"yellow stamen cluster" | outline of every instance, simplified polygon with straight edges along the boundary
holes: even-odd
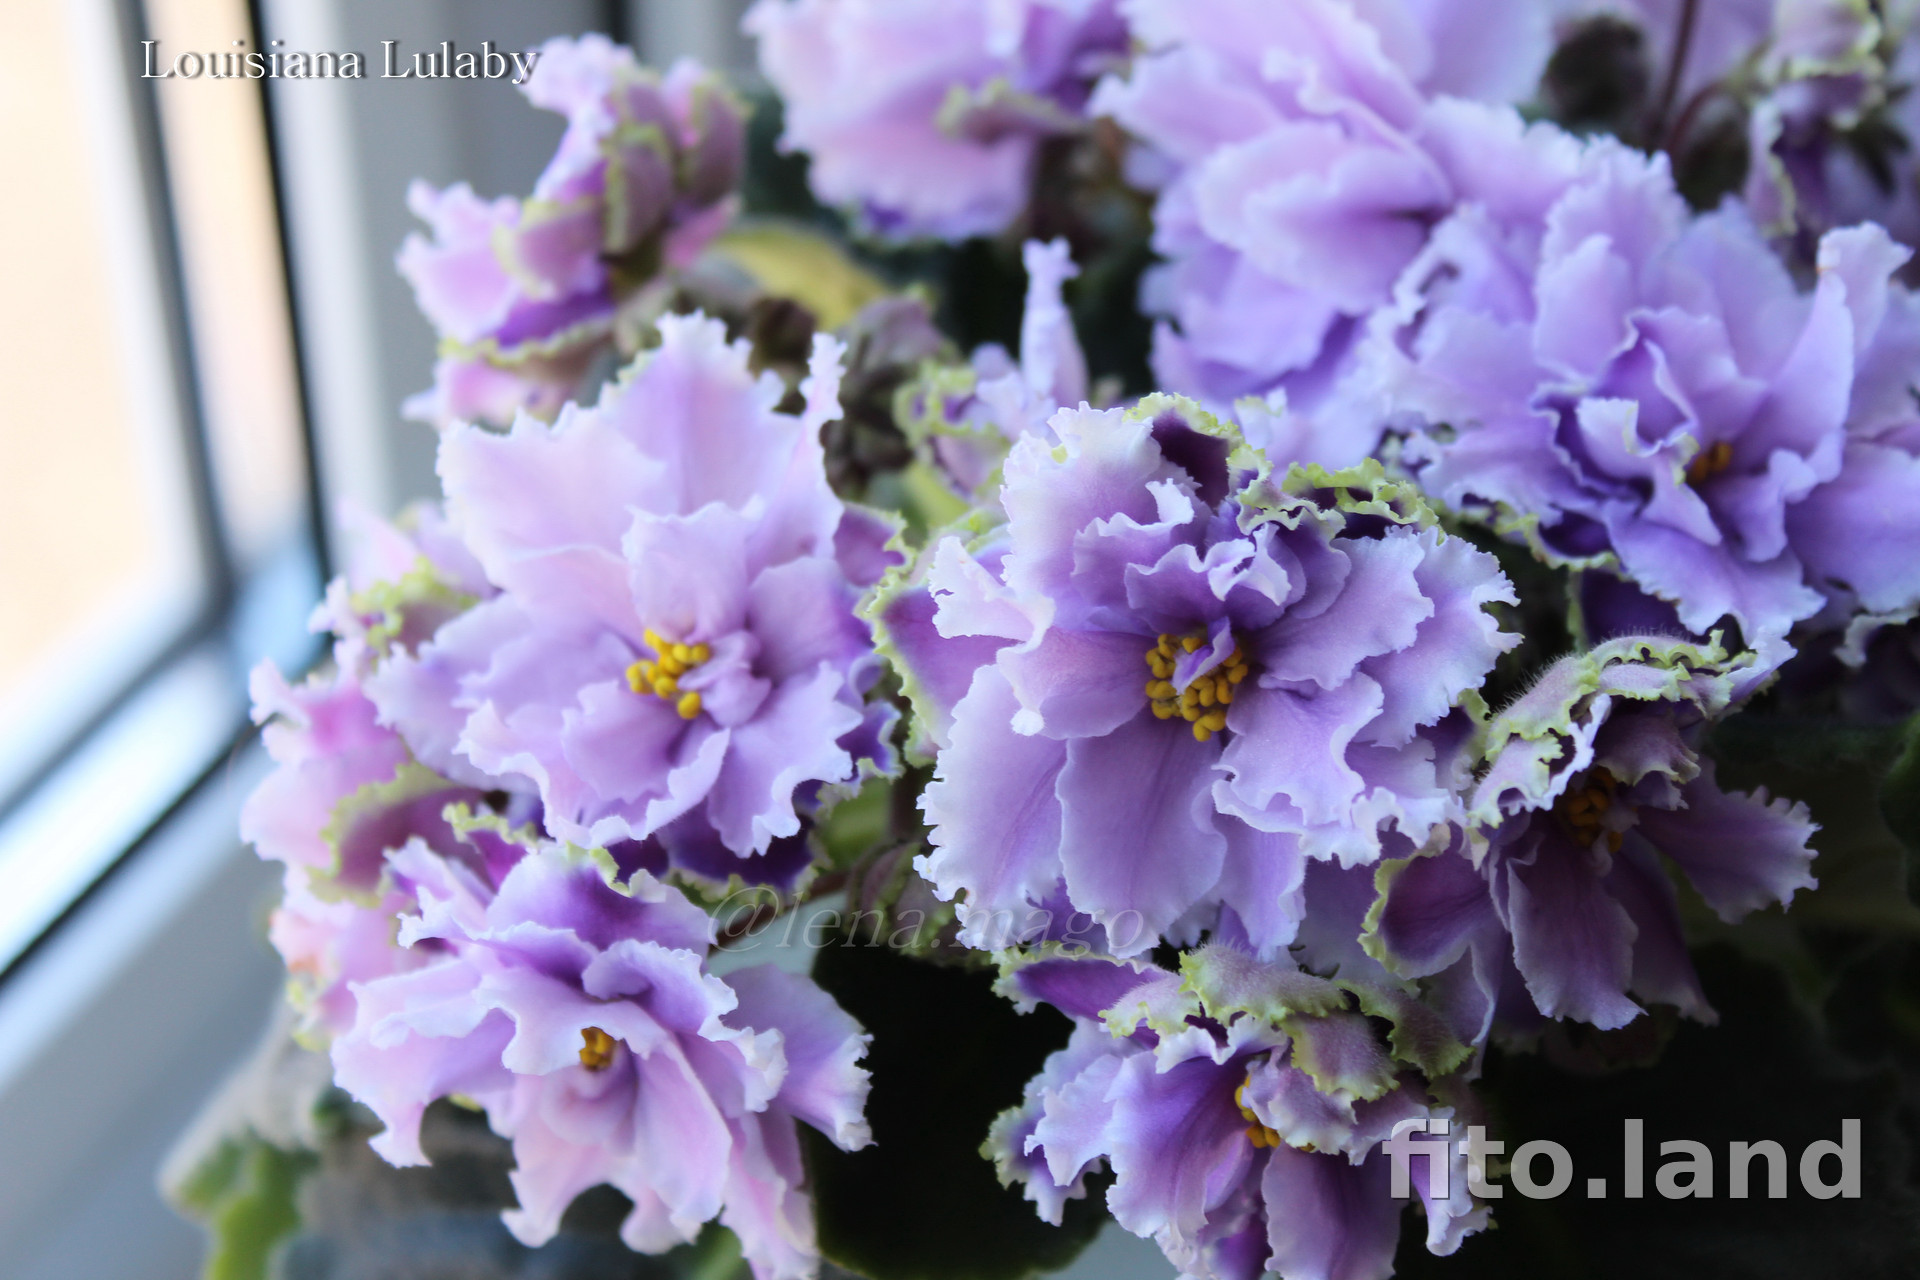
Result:
[[[1276,1148],[1282,1144],[1282,1140],[1276,1131],[1262,1124],[1256,1115],[1245,1103],[1244,1099],[1247,1083],[1243,1081],[1234,1095],[1236,1104],[1244,1119],[1250,1122],[1246,1131],[1250,1141],[1255,1148]]]
[[[1686,467],[1685,474],[1688,485],[1697,485],[1724,471],[1731,465],[1733,449],[1729,441],[1721,440],[1695,454]]]
[[[654,695],[672,703],[681,717],[690,720],[699,715],[702,705],[701,693],[694,691],[680,691],[679,679],[712,657],[710,647],[703,643],[691,645],[667,641],[650,628],[645,630],[643,638],[656,655],[655,661],[639,660],[627,667],[626,676],[630,688],[635,694]]]
[[[580,1064],[590,1071],[604,1070],[613,1063],[617,1041],[606,1031],[596,1026],[590,1026],[582,1030],[583,1045],[579,1052]]]
[[[1559,808],[1560,816],[1576,839],[1584,847],[1588,847],[1604,833],[1610,852],[1618,852],[1623,842],[1623,831],[1604,828],[1603,817],[1614,805],[1616,784],[1611,774],[1603,770],[1594,770],[1585,786],[1569,789]]]
[[[1179,655],[1196,651],[1206,642],[1201,634],[1182,637],[1160,634],[1156,646],[1146,651],[1145,661],[1152,675],[1144,686],[1154,715],[1163,721],[1178,716],[1191,724],[1194,737],[1203,743],[1226,728],[1227,707],[1233,702],[1236,687],[1248,677],[1249,667],[1237,645],[1225,662],[1190,683],[1185,690],[1177,690],[1172,681]]]

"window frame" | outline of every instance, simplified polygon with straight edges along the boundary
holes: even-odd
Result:
[[[134,171],[126,176],[140,206],[130,214],[157,311],[155,341],[165,361],[168,418],[176,425],[193,553],[197,596],[183,620],[118,682],[86,693],[87,705],[0,796],[0,884],[11,852],[53,845],[69,873],[63,888],[49,891],[41,877],[42,900],[0,932],[0,989],[167,818],[215,774],[254,730],[247,718],[244,675],[257,649],[303,672],[319,654],[303,623],[328,571],[328,551],[319,523],[311,416],[303,412],[298,425],[307,510],[286,552],[248,571],[240,567],[223,514],[221,483],[212,455],[179,225],[155,81],[143,78],[141,56],[148,29],[142,0],[69,0],[70,7],[93,6],[73,19],[100,29],[107,68],[85,91],[96,96],[88,108],[110,115],[129,141]],[[304,410],[306,395],[297,323],[294,327],[296,397]],[[278,198],[274,214],[286,265]],[[274,165],[271,147],[261,162]]]

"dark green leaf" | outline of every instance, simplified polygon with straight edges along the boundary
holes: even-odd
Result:
[[[318,1163],[310,1152],[287,1152],[249,1135],[245,1141],[223,1143],[218,1155],[197,1173],[187,1193],[194,1208],[205,1210],[210,1242],[204,1272],[205,1280],[265,1280],[273,1251],[280,1242],[294,1233],[301,1223],[294,1199],[300,1182]]]
[[[1707,747],[1719,764],[1718,782],[1729,789],[1748,790],[1763,786],[1770,794],[1805,801],[1820,828],[1811,841],[1819,854],[1812,868],[1820,887],[1795,898],[1787,918],[1797,926],[1850,933],[1920,937],[1920,912],[1909,893],[1907,851],[1884,817],[1882,782],[1906,745],[1900,727],[1864,725],[1828,718],[1742,713],[1716,727]]]
[[[1067,1020],[1048,1008],[1022,1015],[991,991],[991,971],[916,961],[879,946],[829,946],[819,951],[814,977],[875,1036],[866,1061],[875,1082],[867,1105],[876,1145],[849,1155],[805,1129],[820,1245],[827,1258],[874,1280],[1000,1280],[1063,1267],[1090,1241],[1106,1218],[1101,1191],[1069,1203],[1062,1228],[1043,1223],[1016,1189],[1003,1188],[979,1148],[996,1113],[1019,1102],[1023,1086],[1068,1036]]]
[[[1890,766],[1880,788],[1880,813],[1888,828],[1904,845],[1910,854],[1920,856],[1920,713],[1908,721],[1901,750]]]
[[[1469,1239],[1448,1259],[1428,1255],[1419,1230],[1404,1231],[1395,1270],[1401,1280],[1536,1280],[1610,1280],[1627,1275],[1638,1280],[1801,1280],[1818,1276],[1889,1280],[1920,1275],[1920,1191],[1915,1184],[1916,1073],[1913,1064],[1861,1066],[1842,1054],[1788,1000],[1777,975],[1716,946],[1696,956],[1706,992],[1723,1017],[1718,1027],[1681,1023],[1657,1066],[1596,1076],[1571,1073],[1539,1055],[1491,1054],[1480,1089],[1495,1111],[1494,1128],[1510,1156],[1521,1142],[1546,1138],[1565,1145],[1573,1160],[1574,1186],[1554,1200],[1529,1200],[1510,1186],[1493,1211],[1497,1229]],[[1813,1140],[1840,1140],[1843,1119],[1861,1120],[1861,1197],[1815,1200],[1801,1189],[1799,1156]],[[1662,1141],[1701,1141],[1714,1156],[1714,1198],[1667,1200],[1656,1191]],[[1756,1163],[1750,1199],[1729,1198],[1726,1159],[1730,1140],[1780,1142],[1788,1158],[1788,1195],[1783,1201],[1767,1198],[1764,1160]],[[1622,1198],[1623,1120],[1643,1119],[1646,1163],[1645,1197]],[[1607,1179],[1606,1199],[1583,1194],[1589,1177]]]
[[[891,833],[891,807],[893,784],[889,779],[868,780],[858,794],[835,805],[825,816],[816,829],[829,866],[835,869],[847,869],[883,844]]]

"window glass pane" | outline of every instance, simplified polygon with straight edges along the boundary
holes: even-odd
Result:
[[[0,797],[10,792],[189,622],[204,600],[192,491],[130,98],[135,90],[108,51],[125,47],[106,0],[8,0],[0,6],[0,48],[24,52],[0,79],[0,171],[12,176],[11,194],[0,205],[8,304],[0,318],[0,386],[7,388],[0,424],[0,707]]]
[[[221,512],[237,566],[244,574],[307,533],[305,465],[294,356],[259,80],[205,77],[154,81],[192,328],[200,398]],[[246,0],[146,0],[147,29],[168,65],[174,52],[253,49]]]

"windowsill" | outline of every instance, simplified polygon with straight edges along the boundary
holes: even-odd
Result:
[[[255,742],[164,816],[131,857],[8,974],[0,990],[0,1175],[0,1274],[24,1280],[82,1275],[139,1275],[168,1280],[198,1275],[203,1244],[198,1230],[166,1209],[154,1185],[154,1174],[167,1148],[258,1034],[283,972],[263,937],[263,914],[277,882],[275,870],[240,845],[235,834],[238,806],[270,764]],[[175,694],[155,695],[154,707],[172,707]]]

